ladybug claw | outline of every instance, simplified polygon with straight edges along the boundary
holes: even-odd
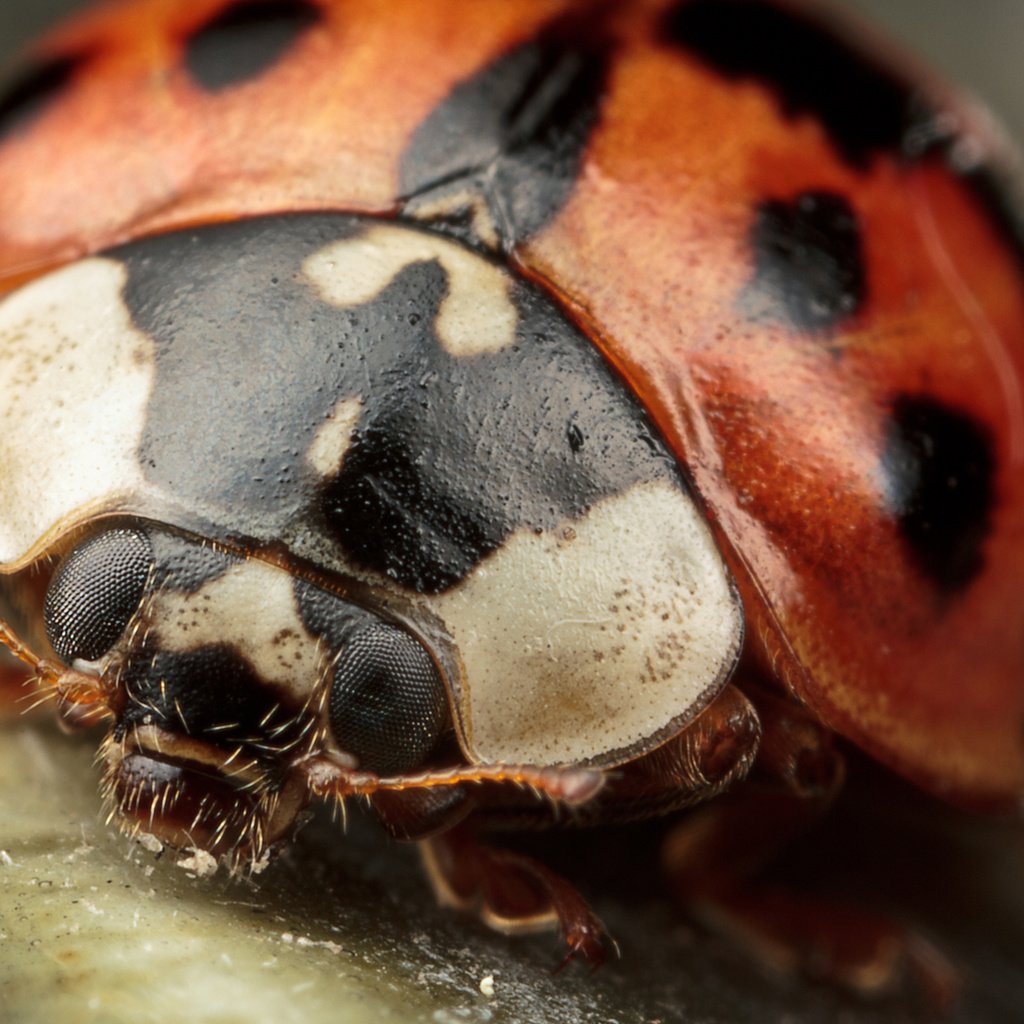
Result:
[[[566,953],[553,971],[558,974],[576,957],[584,959],[594,971],[605,962],[607,931],[585,900],[569,882],[534,859],[518,852],[496,849],[479,843],[468,827],[458,826],[421,842],[420,847],[427,873],[441,902],[464,910],[475,910],[489,926],[504,933],[531,932],[554,927],[559,929],[566,946]]]
[[[579,957],[589,965],[591,974],[604,965],[607,958],[605,938],[611,942],[617,955],[619,947],[610,938],[601,923],[588,910],[591,920],[585,924],[575,925],[565,936],[567,951],[552,973],[559,974],[573,961]]]

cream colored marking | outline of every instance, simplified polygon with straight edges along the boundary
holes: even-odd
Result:
[[[407,266],[420,262],[438,261],[447,273],[450,287],[438,313],[436,328],[441,344],[452,356],[469,356],[498,351],[514,344],[518,315],[509,295],[510,277],[500,268],[456,243],[415,230],[391,226],[377,226],[354,238],[333,243],[307,259],[302,270],[325,301],[340,307],[352,307],[370,302]]]
[[[348,398],[339,401],[318,430],[308,451],[306,458],[311,467],[324,477],[332,476],[338,472],[351,443],[352,436],[362,408],[362,402],[357,398]]]
[[[323,670],[317,639],[309,633],[301,619],[294,594],[292,576],[283,570],[256,560],[245,560],[233,566],[222,576],[208,583],[194,594],[168,591],[156,593],[148,616],[159,645],[168,651],[185,652],[210,644],[231,644],[244,656],[261,677],[300,703],[311,697]]]
[[[133,326],[121,295],[127,272],[118,262],[97,257],[70,265],[19,289],[0,304],[0,564],[17,562],[43,534],[87,506],[94,506],[119,493],[140,493],[145,485],[136,456],[155,372],[155,356],[151,341]]]
[[[517,532],[458,587],[432,602],[458,647],[464,665],[463,724],[469,749],[481,762],[551,764],[614,761],[612,756],[679,725],[723,685],[738,653],[742,630],[742,611],[709,530],[691,500],[668,483],[642,485],[598,504],[582,519],[550,533]]]
[[[473,228],[480,240],[491,249],[496,251],[500,242],[496,226],[486,199],[480,192],[470,189],[466,189],[440,196],[428,194],[422,201],[414,199],[405,207],[405,212],[424,222],[469,211]]]

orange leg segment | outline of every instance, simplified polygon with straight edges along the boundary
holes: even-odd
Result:
[[[663,853],[664,870],[677,897],[694,917],[748,950],[759,963],[785,973],[799,973],[840,986],[866,997],[884,995],[897,989],[908,976],[922,988],[933,1007],[946,1008],[956,999],[958,974],[945,957],[922,936],[880,913],[842,902],[806,897],[781,887],[770,887],[755,877],[788,845],[818,822],[831,803],[843,777],[842,760],[833,749],[829,732],[783,698],[770,697],[757,702],[764,724],[764,741],[749,782],[743,787],[687,815],[669,835]]]
[[[596,969],[605,959],[605,929],[586,902],[571,884],[531,857],[515,852],[494,848],[479,842],[468,827],[460,826],[420,843],[420,847],[427,873],[442,904],[465,910],[475,910],[486,924],[498,931],[509,933],[541,931],[558,926],[568,950],[559,969],[578,955]]]

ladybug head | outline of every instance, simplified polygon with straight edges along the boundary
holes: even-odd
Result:
[[[42,617],[50,647],[82,687],[66,693],[65,718],[93,718],[95,695],[113,725],[104,745],[105,788],[117,814],[131,830],[149,833],[177,848],[194,847],[234,862],[255,858],[289,831],[309,796],[300,766],[312,756],[329,758],[341,766],[387,776],[422,767],[450,726],[448,691],[437,661],[418,636],[355,602],[352,594],[327,590],[279,566],[160,527],[135,522],[102,528],[65,555],[48,583]]]

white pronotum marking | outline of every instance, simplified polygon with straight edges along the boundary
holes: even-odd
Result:
[[[589,762],[604,764],[671,732],[696,712],[725,681],[737,655],[742,632],[742,612],[710,531],[690,499],[670,483],[651,483],[600,502],[586,516],[548,534],[519,531],[475,569],[462,584],[433,603],[458,646],[465,672],[462,726],[473,755],[483,762],[550,764]]]
[[[362,402],[357,398],[347,398],[339,401],[317,431],[306,455],[307,463],[323,477],[332,476],[338,472],[351,443],[352,437],[362,409]]]
[[[133,326],[121,294],[126,272],[120,262],[96,257],[71,265],[23,287],[0,304],[0,564],[9,565],[23,559],[44,536],[120,494],[139,494],[145,487],[137,456],[155,371],[153,343]]]
[[[450,287],[438,313],[436,328],[441,343],[452,356],[467,356],[496,352],[514,344],[518,315],[509,295],[510,276],[496,265],[450,241],[406,228],[379,225],[356,237],[331,244],[307,259],[304,265],[304,273],[325,301],[338,307],[352,307],[370,302],[406,267],[416,263],[438,261],[447,273]]]

